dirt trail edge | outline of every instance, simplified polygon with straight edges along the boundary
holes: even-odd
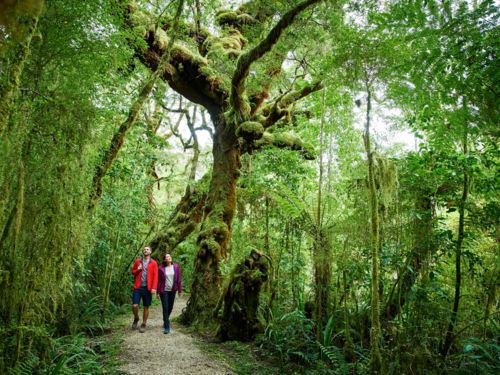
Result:
[[[171,333],[163,334],[163,326],[161,306],[151,306],[146,333],[141,333],[137,330],[132,331],[130,327],[132,322],[132,313],[130,313],[130,324],[124,330],[124,339],[120,357],[122,364],[119,369],[129,375],[141,374],[156,375],[189,375],[193,374],[214,375],[229,375],[235,373],[224,364],[210,358],[198,348],[196,344],[197,338],[179,331],[179,323],[171,322]],[[183,296],[176,296],[174,307],[171,318],[178,316],[186,304],[187,298]],[[142,306],[140,313],[142,322]]]

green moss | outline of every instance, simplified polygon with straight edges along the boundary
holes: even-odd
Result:
[[[211,88],[214,89],[218,88],[223,90],[229,93],[230,87],[230,80],[226,77],[222,75],[214,69],[208,65],[202,65],[199,72],[203,74],[207,77],[207,81],[211,84]]]
[[[190,216],[187,214],[181,212],[180,211],[177,215],[176,221],[179,222],[187,222],[185,221],[189,220]]]
[[[137,10],[137,6],[132,3],[131,6],[134,10],[129,14],[129,20],[132,25],[134,32],[142,36],[143,36],[149,31],[154,30],[154,21],[149,13],[144,12],[140,10]]]
[[[169,39],[166,32],[162,29],[161,28],[157,28],[155,31],[155,44],[159,46],[162,50],[166,49],[168,42]]]
[[[259,143],[264,144],[273,144],[274,142],[274,136],[272,133],[268,132],[264,132],[262,138],[261,138]]]
[[[190,60],[197,64],[202,65],[207,65],[208,63],[207,59],[200,55],[196,53],[194,53],[188,48],[184,46],[179,44],[175,44],[172,49],[172,54],[175,55],[179,55],[185,60]]]
[[[254,18],[250,15],[246,13],[242,13],[237,16],[237,19],[240,24],[251,24],[255,22]]]
[[[297,139],[297,137],[290,133],[283,133],[279,134],[276,134],[274,139],[274,143],[279,146],[293,147],[296,143]]]
[[[202,240],[200,243],[200,247],[204,248],[211,252],[213,255],[217,255],[220,253],[221,247],[219,243],[213,239],[207,239],[209,238]]]
[[[237,40],[239,45],[240,45],[240,48],[244,46],[248,43],[248,40],[242,35],[240,31],[234,28],[227,28],[226,30],[228,37],[232,38],[233,40]]]
[[[246,140],[256,140],[262,138],[264,132],[264,128],[261,123],[252,121],[247,121],[240,124],[236,131],[236,135],[245,139]]]
[[[238,20],[238,14],[234,11],[224,10],[226,11],[221,11],[217,12],[216,17],[216,21],[219,25],[232,24],[237,22]]]

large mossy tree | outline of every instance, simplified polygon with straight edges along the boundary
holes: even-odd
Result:
[[[284,135],[279,136],[272,133],[273,125],[286,116],[292,115],[292,107],[296,101],[321,88],[320,82],[313,82],[302,87],[291,86],[286,93],[279,95],[273,92],[273,83],[280,76],[282,63],[286,57],[288,48],[294,48],[288,39],[288,46],[274,47],[297,16],[320,1],[310,0],[291,4],[282,10],[279,6],[263,6],[257,2],[247,2],[235,10],[220,11],[216,16],[220,36],[213,35],[198,24],[183,24],[183,40],[174,44],[162,78],[176,91],[188,100],[201,105],[208,111],[214,127],[212,173],[203,213],[204,217],[198,237],[199,250],[196,256],[192,292],[183,320],[187,323],[195,321],[202,323],[211,319],[211,312],[215,307],[220,296],[222,281],[220,263],[230,249],[231,229],[236,206],[236,188],[241,166],[240,159],[242,153],[251,152],[269,144],[296,149],[309,156],[311,151],[306,149],[299,139]],[[171,27],[168,21],[155,24],[147,13],[131,4],[127,10],[129,24],[141,33],[148,46],[137,51],[140,60],[153,70],[157,69],[168,39],[165,32]],[[277,14],[280,20],[273,24]],[[263,33],[267,34],[264,38],[257,36]]]

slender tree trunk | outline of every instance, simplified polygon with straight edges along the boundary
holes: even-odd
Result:
[[[150,225],[154,225],[154,212],[155,208],[154,195],[154,187],[159,177],[156,171],[156,163],[154,159],[150,163],[149,172],[152,182],[147,186],[148,213],[147,216],[147,220]],[[159,104],[155,100],[155,107],[154,112],[148,122],[148,128],[147,137],[148,143],[153,149],[155,145],[154,138],[161,124],[161,119],[159,115],[161,108]],[[158,189],[160,184],[158,183]]]
[[[189,177],[189,184],[194,183],[196,177],[196,173],[198,165],[200,152],[198,139],[195,128],[197,109],[195,106],[193,109],[192,118],[187,112],[186,114],[187,122],[191,135],[193,142],[192,146],[193,150],[193,157],[191,161],[191,167]]]
[[[369,204],[371,215],[371,252],[372,264],[371,287],[371,319],[370,342],[371,349],[370,370],[371,374],[380,374],[382,369],[382,360],[379,346],[381,338],[380,310],[379,301],[379,259],[380,233],[378,203],[377,191],[376,191],[374,171],[374,162],[373,153],[371,148],[370,135],[371,96],[371,89],[367,78],[366,82],[367,98],[366,121],[364,141],[367,158],[368,170],[368,186]]]
[[[323,154],[325,111],[325,90],[322,99],[322,116],[320,126],[320,139],[319,168],[318,189],[316,215],[316,227],[314,253],[315,296],[315,315],[317,327],[317,338],[320,342],[323,331],[323,327],[328,318],[329,300],[329,289],[331,280],[330,251],[330,245],[327,239],[327,235],[322,228],[322,196],[323,174]]]
[[[465,207],[468,195],[469,175],[466,164],[466,158],[468,154],[468,134],[467,129],[464,131],[463,148],[464,161],[463,174],[463,185],[462,196],[459,205],[459,217],[458,232],[455,255],[455,287],[454,300],[451,317],[443,344],[441,348],[441,354],[444,359],[446,357],[454,339],[454,329],[457,321],[460,298],[462,273],[461,272],[461,259],[464,236]]]
[[[497,257],[500,257],[500,253],[498,252],[496,253],[497,259],[495,263],[495,267],[489,273],[486,277],[485,285],[487,297],[484,311],[483,326],[483,338],[486,338],[487,328],[487,322],[490,317],[491,311],[493,305],[496,300],[496,295],[497,289],[500,284],[500,263]]]
[[[10,70],[8,70],[7,82],[2,88],[0,85],[0,135],[7,128],[13,108],[13,104],[20,88],[20,78],[29,55],[30,51],[30,45],[37,28],[38,22],[43,6],[43,0],[40,0],[37,10],[34,15],[25,16],[25,36],[16,48],[14,60],[10,64]]]
[[[265,231],[264,244],[264,248],[265,254],[270,255],[269,250],[270,252],[269,239],[269,198],[266,194],[265,199]]]
[[[343,350],[344,355],[348,361],[355,361],[355,347],[352,339],[351,330],[349,319],[348,304],[348,295],[350,287],[347,282],[347,270],[342,270],[343,279],[344,295],[345,295],[343,311],[344,313],[344,322],[345,340]]]
[[[182,320],[186,324],[204,325],[211,322],[213,318],[213,311],[217,304],[221,290],[222,277],[219,265],[222,258],[226,257],[231,236],[231,228],[236,205],[236,186],[240,168],[240,150],[237,144],[237,138],[232,127],[226,125],[224,114],[222,111],[211,116],[216,129],[213,146],[213,165],[212,176],[204,212],[204,220],[198,238],[199,249],[195,260],[191,295],[186,309],[182,316]]]

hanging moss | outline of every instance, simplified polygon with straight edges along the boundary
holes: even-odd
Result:
[[[174,57],[180,58],[180,60],[188,61],[192,61],[194,64],[203,65],[207,65],[208,63],[207,59],[199,54],[193,52],[188,48],[178,43],[176,43],[172,48],[171,55]]]
[[[261,138],[255,141],[255,145],[257,148],[262,147],[266,145],[273,145],[280,148],[287,148],[292,150],[299,151],[306,160],[314,160],[316,156],[314,148],[312,144],[302,141],[298,136],[290,132],[280,133],[276,133],[264,132]]]
[[[397,190],[398,182],[397,170],[395,164],[390,160],[382,156],[375,153],[374,156],[374,173],[375,183],[381,199],[380,203],[386,205],[392,202],[393,193]]]
[[[222,25],[236,22],[238,18],[238,14],[234,11],[228,10],[225,10],[217,12],[215,20],[220,25]]]
[[[207,38],[203,44],[202,48],[206,53],[207,58],[215,60],[225,56],[231,59],[237,58],[241,53],[243,46],[248,42],[237,29],[231,28],[225,28],[223,37],[216,37],[212,36]]]
[[[292,147],[297,146],[301,147],[301,141],[294,135],[290,133],[279,133],[281,134],[276,134],[274,138],[274,144],[278,145],[279,146],[284,146],[292,148]]]

